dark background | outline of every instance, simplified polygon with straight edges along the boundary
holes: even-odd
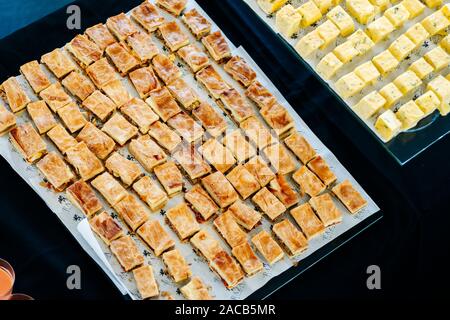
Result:
[[[243,45],[312,129],[350,171],[382,209],[385,217],[271,296],[276,299],[324,299],[441,298],[447,296],[450,244],[448,237],[450,193],[449,138],[445,137],[405,167],[400,167],[380,146],[323,87],[286,47],[238,0],[198,0],[203,7],[236,45]],[[15,291],[27,293],[38,299],[122,299],[120,294],[102,271],[88,256],[41,200],[4,161],[0,158],[0,256],[12,262],[17,274]],[[65,7],[54,13],[0,40],[0,81],[18,73],[19,66],[71,40],[76,32],[67,30]],[[81,8],[83,29],[122,11],[127,11],[139,4],[140,0],[113,0],[91,1],[77,1]],[[11,2],[20,9],[0,10],[0,34],[6,34],[12,29],[10,20],[18,18],[16,25],[29,25],[21,16],[35,11],[37,16],[69,1],[35,1],[36,7],[24,0]],[[74,264],[80,266],[82,271],[82,290],[68,291],[66,285],[66,267]],[[382,290],[372,292],[366,288],[367,266],[380,265],[382,276]],[[0,0],[0,9],[4,9],[8,2]]]

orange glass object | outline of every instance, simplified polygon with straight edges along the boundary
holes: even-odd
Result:
[[[11,294],[15,278],[15,276],[14,271],[12,267],[7,261],[0,259],[0,300],[4,300],[9,299],[9,298]]]

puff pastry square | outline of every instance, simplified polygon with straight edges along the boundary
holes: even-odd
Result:
[[[253,143],[257,145],[257,147],[261,150],[268,146],[268,145],[272,144],[277,141],[271,134],[269,130],[255,117],[251,117],[241,123],[240,127]]]
[[[87,28],[85,32],[88,37],[98,46],[100,50],[104,50],[110,45],[116,42],[116,40],[109,30],[108,29],[104,24],[99,23],[91,27]]]
[[[176,148],[181,142],[180,136],[171,129],[164,123],[158,121],[149,127],[149,135],[156,141],[165,149],[170,152],[173,152]]]
[[[335,182],[337,178],[335,175],[329,167],[326,161],[319,155],[310,161],[307,165],[310,170],[317,175],[322,182],[327,186],[329,186]]]
[[[72,102],[58,109],[57,113],[60,118],[68,130],[72,133],[76,132],[83,128],[87,122],[87,121],[83,114],[75,102]]]
[[[86,182],[80,180],[70,185],[66,190],[66,194],[68,199],[86,215],[86,216],[91,217],[102,209],[102,205],[100,201],[96,195],[94,191]]]
[[[186,192],[184,196],[186,200],[191,206],[195,212],[199,213],[200,216],[206,221],[219,211],[219,209],[215,202],[201,186],[202,185],[198,184],[192,187],[188,192]]]
[[[190,240],[190,242],[194,248],[197,254],[202,257],[207,261],[211,261],[217,254],[224,250],[220,246],[219,242],[214,238],[205,230],[201,230],[193,236]]]
[[[120,109],[120,110],[125,117],[138,127],[140,132],[144,134],[148,133],[151,125],[156,122],[160,118],[153,111],[148,104],[141,100],[133,97],[130,101],[124,104]]]
[[[147,66],[149,67],[144,67],[133,71],[129,73],[129,77],[133,85],[141,98],[143,99],[147,98],[152,91],[160,89],[161,87],[160,83],[153,70],[151,66]]]
[[[107,47],[105,51],[107,55],[111,60],[121,75],[124,76],[134,69],[140,64],[138,60],[134,57],[125,45],[121,43],[115,43]]]
[[[247,230],[252,230],[260,221],[262,217],[260,213],[250,207],[242,201],[238,200],[233,204],[229,207],[228,212],[238,224]]]
[[[102,88],[105,93],[119,108],[126,103],[131,100],[131,96],[125,87],[120,80],[114,80],[103,86],[103,88]]]
[[[193,183],[197,179],[203,177],[211,172],[211,168],[196,151],[194,146],[190,145],[185,145],[177,151],[172,155],[177,162],[183,169],[189,178]]]
[[[185,240],[192,236],[200,230],[200,226],[196,220],[195,215],[186,203],[182,203],[168,210],[166,214],[166,219],[168,223],[181,240]]]
[[[211,23],[194,8],[183,14],[182,20],[188,27],[192,33],[198,40],[205,36],[209,34],[211,30]]]
[[[225,132],[228,126],[225,120],[211,105],[206,102],[201,102],[198,107],[193,110],[192,113],[195,118],[200,121],[202,125],[206,130],[212,137],[217,138]]]
[[[220,251],[210,262],[210,266],[212,270],[216,272],[221,278],[227,289],[231,289],[235,287],[242,281],[244,277],[244,273],[240,267],[232,257],[225,251]]]
[[[123,231],[119,224],[107,213],[104,211],[99,214],[92,217],[89,221],[91,227],[94,232],[108,245],[113,241],[123,236]]]
[[[39,101],[28,103],[27,110],[30,116],[38,130],[40,134],[44,134],[57,125],[57,122],[54,117],[52,113],[44,101],[40,100]]]
[[[175,243],[170,235],[161,225],[158,220],[149,220],[140,227],[137,232],[138,234],[144,241],[154,252],[157,257],[161,256],[165,251],[169,250],[174,247]]]
[[[31,100],[30,99],[24,90],[20,85],[16,78],[12,77],[3,82],[0,87],[0,92],[1,96],[5,98],[12,112],[16,113],[24,109]]]
[[[227,172],[230,168],[234,166],[236,162],[236,160],[230,150],[225,147],[215,139],[211,138],[204,143],[199,149],[199,151],[207,161],[219,171],[223,173]]]
[[[275,174],[269,166],[260,156],[256,156],[248,161],[248,162],[244,164],[244,166],[256,179],[262,188],[263,187],[264,187],[271,181],[275,178]]]
[[[106,160],[105,165],[106,169],[114,176],[119,178],[126,187],[130,186],[139,178],[143,175],[143,174],[140,168],[137,164],[121,155],[117,152],[115,152]]]
[[[286,211],[285,205],[273,194],[265,187],[257,193],[252,197],[252,200],[259,209],[265,214],[273,221],[276,219]]]
[[[47,104],[53,112],[57,112],[61,108],[67,105],[73,101],[70,97],[64,90],[59,82],[56,82],[40,92],[40,96]]]
[[[273,225],[272,231],[274,235],[278,241],[283,247],[290,257],[296,256],[304,251],[308,248],[308,241],[305,237],[302,232],[297,229],[288,219],[282,221]]]
[[[20,67],[20,71],[33,89],[36,94],[48,87],[51,83],[49,79],[40,66],[38,62],[35,60],[25,64]]]
[[[191,70],[195,73],[207,66],[210,62],[208,57],[206,53],[195,45],[191,44],[186,46],[185,46],[178,50],[178,54],[183,61],[189,66]]]
[[[142,299],[148,299],[159,295],[159,290],[158,285],[155,279],[153,269],[150,265],[144,265],[144,266],[137,268],[133,270],[133,275],[136,282],[137,287]]]
[[[187,0],[156,0],[156,4],[171,14],[177,17],[181,15],[182,12],[185,8],[187,4]]]
[[[238,246],[232,248],[232,253],[239,263],[247,275],[250,277],[263,270],[263,264],[256,255],[249,244],[246,242]]]
[[[247,119],[255,114],[253,109],[245,100],[237,90],[233,88],[223,91],[220,95],[220,100],[221,104],[226,112],[230,114],[231,118],[237,123],[240,123]]]
[[[232,76],[236,81],[240,83],[245,87],[249,87],[256,78],[257,77],[256,73],[247,63],[244,59],[238,56],[233,56],[224,66],[224,70]]]
[[[285,143],[288,147],[298,158],[303,164],[307,164],[310,160],[316,156],[316,152],[313,148],[309,143],[300,133],[296,132],[291,135],[285,139]]]
[[[191,280],[187,285],[183,286],[180,290],[184,297],[188,300],[212,300],[212,297],[210,295],[206,286],[200,278],[196,277],[195,277],[191,279]]]
[[[290,213],[305,235],[307,239],[313,238],[323,233],[325,229],[324,225],[320,219],[316,216],[312,208],[309,203],[305,203],[291,210]]]
[[[95,87],[91,81],[85,76],[79,72],[74,71],[64,78],[61,82],[63,85],[70,93],[81,101],[83,101],[88,97],[95,91]]]
[[[66,156],[69,163],[74,167],[76,171],[81,177],[85,181],[89,180],[93,178],[104,171],[103,165],[99,159],[92,153],[84,142],[81,142],[76,145],[66,150]]]
[[[47,135],[50,139],[56,146],[61,153],[65,154],[67,150],[77,145],[77,143],[76,139],[71,136],[62,125],[58,124],[57,125],[47,132]]]
[[[16,119],[13,113],[8,110],[0,103],[0,136],[6,133],[7,132],[16,125]]]
[[[239,193],[244,200],[259,190],[260,188],[259,182],[256,179],[244,166],[238,165],[229,172],[226,177]]]
[[[170,58],[162,54],[157,54],[152,61],[153,67],[156,73],[163,81],[166,85],[183,76],[181,71]]]
[[[165,123],[172,117],[181,112],[180,108],[166,87],[161,88],[161,89],[153,91],[150,96],[146,101],[151,107],[159,116]]]
[[[247,240],[246,234],[240,227],[236,221],[234,220],[232,215],[227,211],[215,219],[213,223],[216,229],[219,233],[225,240],[230,246],[232,248],[246,242]]]
[[[151,33],[155,31],[160,25],[164,23],[165,19],[160,14],[155,6],[149,2],[145,1],[140,5],[132,10],[131,16],[135,20],[148,32]]]
[[[166,161],[167,157],[166,153],[147,135],[145,135],[131,141],[128,147],[129,151],[134,158],[143,166],[146,171],[152,172],[154,167]]]
[[[309,203],[323,223],[326,228],[334,224],[340,223],[342,220],[342,214],[337,207],[334,202],[330,194],[326,193],[319,196],[313,197],[309,200]]]
[[[68,165],[64,161],[56,152],[50,152],[36,164],[37,167],[57,192],[63,191],[73,180],[75,176]]]
[[[183,107],[188,110],[192,110],[200,103],[200,99],[197,93],[181,78],[180,78],[170,83],[167,87],[172,95],[179,103]]]
[[[125,41],[126,38],[131,35],[137,32],[138,30],[137,29],[131,21],[124,13],[121,13],[117,15],[109,18],[108,17],[106,24],[108,28],[115,37],[120,41]]]
[[[138,129],[127,121],[123,116],[118,113],[116,113],[113,117],[104,124],[102,130],[115,140],[118,144],[122,146],[126,144],[127,142],[138,134]]]
[[[31,123],[24,123],[10,130],[9,134],[11,142],[14,146],[22,155],[27,162],[33,163],[39,159],[47,153],[47,147],[45,142],[37,132],[34,128]]]
[[[168,200],[168,196],[161,188],[152,178],[146,176],[141,179],[135,183],[134,182],[133,188],[139,196],[150,208],[154,212],[158,210],[163,208],[166,204]]]
[[[280,138],[282,138],[289,134],[295,125],[294,120],[285,107],[275,102],[272,106],[264,107],[260,110],[262,116],[266,122],[275,132]]]
[[[136,244],[133,239],[129,236],[124,236],[120,238],[112,241],[110,245],[110,249],[126,272],[130,271],[135,268],[141,266],[144,262],[144,257],[139,251]]]
[[[183,185],[183,177],[180,171],[176,165],[173,161],[170,161],[165,163],[154,168],[154,172],[156,176],[166,191],[170,198],[171,197],[178,193],[182,191]]]
[[[215,99],[219,99],[222,93],[230,88],[229,84],[226,83],[219,73],[215,70],[213,66],[209,65],[201,70],[202,71],[197,72],[196,77],[197,81],[201,83],[207,90],[211,96]]]
[[[168,120],[167,124],[173,128],[183,139],[189,143],[193,143],[199,140],[203,137],[204,131],[201,125],[194,121],[190,116],[183,112],[176,115]]]
[[[159,33],[167,47],[173,52],[177,51],[182,47],[188,45],[190,41],[188,37],[180,28],[176,21],[171,21],[163,24],[159,27]]]
[[[269,190],[284,204],[286,208],[288,208],[298,203],[300,196],[293,188],[289,183],[286,178],[286,176],[278,175],[277,174],[276,178],[269,183]]]
[[[128,37],[126,41],[128,45],[131,49],[132,54],[134,54],[140,61],[145,63],[150,61],[154,56],[160,52],[159,49],[153,41],[150,35],[146,33],[142,32],[138,32]]]
[[[49,70],[58,78],[60,79],[76,69],[75,65],[69,57],[65,54],[64,54],[62,50],[58,48],[46,54],[41,57],[41,62],[46,65]]]
[[[95,43],[91,41],[84,35],[76,35],[67,45],[67,50],[72,54],[74,58],[80,65],[84,69],[96,61],[98,61],[102,56],[102,51]]]
[[[335,186],[332,190],[336,196],[345,206],[350,212],[350,213],[354,214],[358,212],[366,206],[367,202],[348,180],[345,181]]]
[[[219,206],[221,208],[225,208],[237,201],[239,197],[237,193],[233,187],[223,174],[219,171],[218,171],[202,179],[202,184],[205,189]]]
[[[238,162],[242,163],[256,155],[256,151],[254,147],[248,142],[239,129],[237,129],[227,134],[224,138],[222,142],[233,154],[238,161]]]
[[[272,265],[284,258],[284,252],[274,239],[270,235],[267,231],[263,230],[256,235],[251,239],[254,245],[267,261],[271,265]]]
[[[82,106],[93,114],[99,119],[103,122],[115,111],[116,107],[113,101],[98,90],[96,90],[85,100],[83,101]]]
[[[275,97],[268,89],[263,86],[260,82],[256,81],[251,84],[247,89],[245,93],[247,97],[255,103],[258,107],[262,109],[262,108],[269,107],[276,103],[277,101]]]
[[[163,254],[162,258],[165,265],[169,274],[176,283],[189,279],[191,277],[192,273],[190,268],[183,256],[182,256],[178,250],[174,249]]]
[[[104,172],[104,173],[100,175],[91,182],[92,186],[97,190],[98,190],[111,206],[114,206],[128,195],[127,191],[123,188],[121,184],[110,174],[108,172]]]
[[[324,191],[326,188],[325,186],[318,177],[305,166],[303,166],[297,171],[292,176],[294,181],[300,186],[301,190],[307,194],[312,197],[317,195]]]
[[[220,31],[215,32],[210,34],[202,39],[202,42],[212,57],[216,62],[221,63],[225,61],[231,57],[231,51],[226,40]]]
[[[285,175],[294,171],[297,169],[297,163],[293,159],[291,155],[285,147],[279,143],[277,143],[272,145],[265,148],[264,153],[267,157],[275,170],[278,174]]]
[[[125,222],[129,227],[133,231],[135,231],[149,219],[148,213],[145,207],[131,194],[127,194],[127,195],[114,205],[114,209]]]
[[[100,89],[104,87],[108,83],[117,79],[117,76],[115,71],[106,58],[102,58],[88,67],[86,70],[86,72],[91,79],[94,84]]]

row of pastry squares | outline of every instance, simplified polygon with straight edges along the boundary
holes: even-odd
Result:
[[[114,208],[129,227],[138,233],[157,255],[164,254],[163,259],[174,279],[184,276],[174,273],[183,269],[178,267],[171,271],[171,261],[182,262],[182,258],[176,250],[167,251],[173,247],[172,242],[160,224],[149,220],[145,209],[123,186],[133,185],[133,189],[153,210],[167,203],[167,194],[182,189],[179,182],[181,174],[174,162],[158,161],[156,168],[151,167],[167,192],[162,191],[149,177],[141,178],[142,172],[135,163],[113,152],[115,144],[111,138],[122,146],[137,133],[137,129],[130,131],[130,124],[122,126],[127,120],[112,118],[117,125],[110,124],[111,130],[99,130],[96,126],[81,119],[75,109],[59,114],[69,131],[76,132],[82,128],[83,138],[79,144],[61,125],[55,124],[47,104],[56,112],[67,107],[67,99],[52,99],[48,97],[61,96],[58,92],[65,92],[62,87],[54,88],[51,94],[40,96],[45,100],[31,103],[14,78],[1,88],[10,107],[13,111],[22,110],[22,105],[26,106],[40,134],[47,132],[50,138],[83,179],[72,184],[75,177],[72,170],[56,152],[46,153],[46,144],[29,122],[12,129],[10,133],[11,141],[29,162],[40,161],[36,164],[53,188],[59,191],[66,189],[68,197],[89,217],[93,229],[110,247],[126,271],[134,270],[134,274],[143,297],[154,296],[158,290],[150,266],[139,267],[144,261],[132,238],[123,235],[121,227],[105,212],[96,215],[102,208],[95,193],[85,181],[93,179],[92,184]],[[303,162],[309,164],[294,174],[294,178],[305,191],[312,196],[311,205],[305,204],[302,209],[298,209],[298,223],[314,219],[320,224],[328,225],[339,221],[340,215],[328,194],[319,195],[327,186],[335,181],[334,175],[321,157],[315,155],[307,142],[297,133],[286,138],[286,143]],[[209,203],[216,203],[220,206],[227,206],[239,197],[234,188],[242,194],[249,185],[237,178],[243,173],[249,173],[244,167],[238,166],[227,175],[228,180],[219,171],[209,176],[211,181],[205,180],[203,184],[207,192],[199,192],[204,196],[214,198]],[[286,188],[292,189],[282,176],[277,177],[272,173],[271,188],[255,189],[254,200],[263,212],[275,218],[281,215],[287,207],[297,203],[285,197]],[[345,181],[334,188],[334,192],[353,214],[367,203],[349,182]],[[23,68],[22,72],[35,92],[41,93],[52,86],[36,62]],[[249,86],[247,94],[257,105],[268,104],[272,106],[276,102],[271,94],[252,78],[250,82],[240,81],[245,86]],[[192,236],[191,231],[177,223],[177,217],[190,217],[195,225],[191,208],[185,205],[172,209],[174,219],[168,222],[181,238]],[[87,69],[103,59],[95,55],[84,55],[76,50],[77,41],[72,41],[70,52],[76,57],[76,61]],[[46,63],[56,76],[70,73],[70,60],[61,59],[69,64],[58,65]],[[232,201],[224,203],[217,189],[216,176],[220,181],[220,188],[228,183]],[[140,154],[138,146],[148,147],[149,138],[136,144],[136,154]],[[92,97],[82,91],[76,97],[81,100]],[[93,82],[105,93],[105,87],[94,77]],[[194,277],[192,286],[198,286],[202,281]],[[107,29],[102,29],[103,36],[98,41],[106,39]],[[105,165],[109,173],[105,171],[101,160],[107,159]],[[149,148],[153,153],[156,145],[152,143]],[[2,111],[11,118],[15,122],[14,115]],[[272,205],[267,203],[266,198],[272,198]],[[120,128],[128,132],[116,134]],[[238,69],[233,75],[240,79]],[[54,100],[59,103],[66,102],[66,105],[55,104]],[[287,229],[292,230],[293,225],[288,224]],[[264,254],[265,247],[260,247],[260,251]],[[145,7],[155,11],[145,2]],[[282,201],[291,201],[286,206]],[[112,176],[120,178],[122,184]],[[286,240],[280,232],[279,238]],[[202,211],[202,205],[196,209]],[[250,74],[246,71],[243,76]]]

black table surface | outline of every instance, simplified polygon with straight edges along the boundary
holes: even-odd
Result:
[[[200,0],[202,6],[226,33],[236,45],[243,45],[283,93],[303,119],[351,172],[382,209],[384,215],[383,219],[272,295],[273,299],[372,298],[400,297],[425,298],[444,296],[450,282],[447,275],[450,247],[446,232],[450,221],[449,208],[450,199],[449,139],[439,140],[432,152],[425,153],[406,167],[400,168],[359,131],[352,135],[346,134],[350,128],[344,127],[326,115],[323,109],[333,106],[317,106],[313,98],[320,86],[287,50],[282,47],[261,22],[245,12],[246,8],[235,0],[208,1]],[[14,264],[17,276],[15,291],[29,294],[38,299],[124,299],[103,272],[70,235],[63,225],[24,181],[1,159],[0,164],[0,256]],[[78,31],[68,30],[66,26],[67,15],[64,8],[0,41],[0,80],[16,74],[21,65],[69,41]],[[105,21],[107,17],[128,10],[139,4],[140,0],[109,0],[95,1],[84,0],[76,2],[81,8],[83,28]],[[81,266],[82,290],[68,290],[66,268],[71,265]],[[382,290],[368,290],[366,268],[371,265],[378,265],[381,269]],[[234,14],[233,10],[239,10],[241,16]]]

